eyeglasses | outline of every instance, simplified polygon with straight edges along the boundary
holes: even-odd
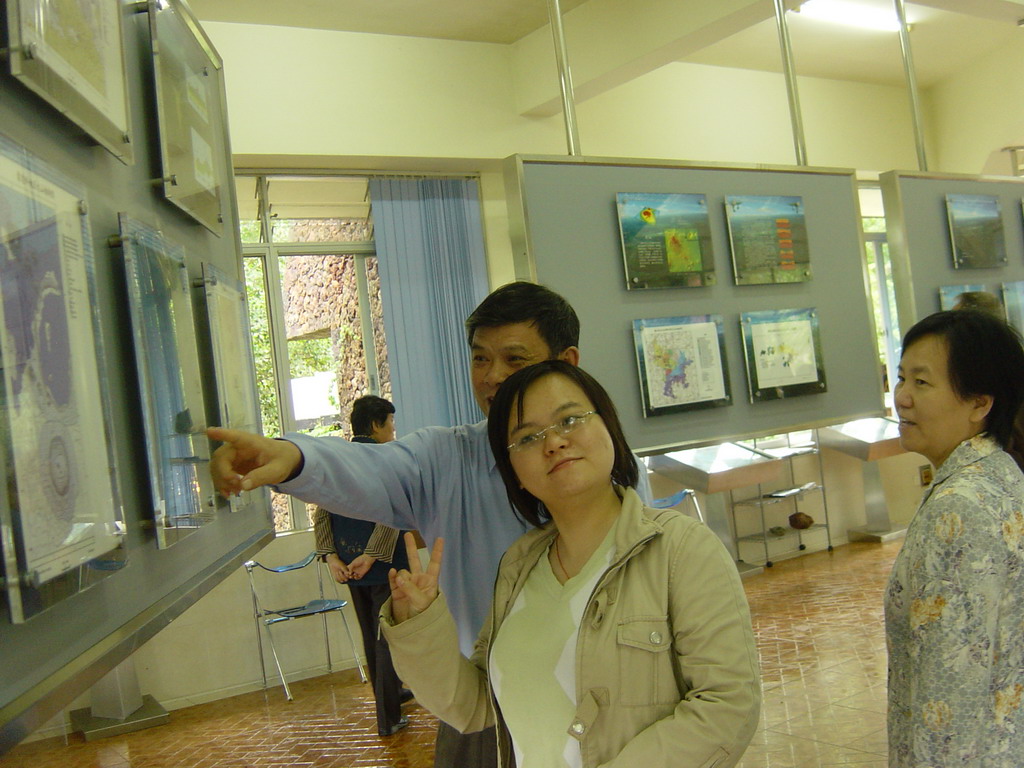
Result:
[[[558,422],[538,431],[521,437],[507,446],[509,452],[520,452],[542,444],[547,434],[552,431],[561,436],[568,435],[582,426],[589,420],[591,416],[597,415],[597,411],[590,411],[577,414],[568,415]]]

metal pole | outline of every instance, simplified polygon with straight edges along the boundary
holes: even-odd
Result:
[[[927,171],[928,167],[922,128],[921,110],[909,36],[909,30],[906,20],[905,8],[903,0],[894,0],[895,8],[899,23],[899,35],[905,73],[911,104],[911,114],[917,154],[919,171]]]
[[[786,11],[783,0],[774,0],[775,13],[782,56],[783,69],[786,85],[791,119],[796,160],[797,165],[806,166],[807,162],[806,144],[803,130],[802,117],[797,86],[791,46],[786,18]]]
[[[552,31],[562,99],[568,154],[574,156],[581,154],[576,119],[573,90],[563,27],[559,0],[548,0],[549,19]]]

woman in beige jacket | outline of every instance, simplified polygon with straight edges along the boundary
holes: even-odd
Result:
[[[609,396],[597,382],[582,370],[560,361],[549,361],[518,371],[503,384],[492,405],[488,423],[491,446],[515,510],[536,526],[505,553],[497,577],[490,620],[482,631],[471,661],[459,655],[454,624],[437,587],[444,543],[435,541],[430,564],[424,572],[413,557],[411,571],[391,572],[392,599],[383,609],[381,623],[399,672],[424,706],[458,729],[469,733],[497,722],[501,765],[527,768],[622,766],[718,767],[737,764],[757,725],[760,698],[757,657],[745,598],[734,564],[721,543],[705,526],[676,511],[645,508],[633,489],[638,473]]]

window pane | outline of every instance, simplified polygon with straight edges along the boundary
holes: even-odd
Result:
[[[370,240],[370,228],[367,221],[363,219],[312,218],[308,219],[275,219],[272,226],[274,243],[322,242],[364,242]]]
[[[281,435],[278,403],[274,383],[274,374],[265,284],[264,266],[263,257],[244,257],[243,263],[246,288],[250,328],[256,373],[256,379],[264,436],[277,437]]]
[[[242,243],[258,243],[262,242],[261,237],[261,228],[260,221],[256,219],[250,219],[248,220],[240,220],[239,225],[240,238]]]

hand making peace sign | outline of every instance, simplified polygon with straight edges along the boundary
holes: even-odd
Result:
[[[409,563],[409,570],[396,571],[393,567],[389,572],[389,580],[392,596],[392,618],[395,625],[424,611],[438,596],[438,577],[441,565],[444,545],[443,538],[437,538],[434,543],[426,572],[422,569],[414,536],[407,532],[404,537]]]

